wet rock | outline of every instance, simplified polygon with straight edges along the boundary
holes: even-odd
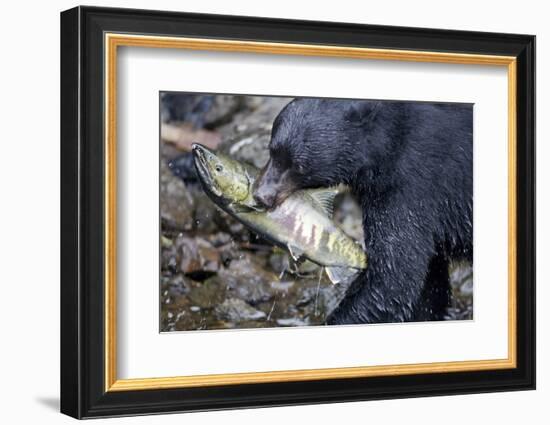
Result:
[[[232,240],[232,236],[227,233],[223,232],[219,232],[210,235],[209,234],[208,239],[211,244],[216,247],[221,247],[225,245],[230,244]]]
[[[174,124],[162,123],[160,132],[162,140],[166,143],[172,144],[178,151],[190,152],[192,148],[192,143],[199,143],[213,150],[217,149],[221,142],[221,137],[219,133],[212,131],[200,129],[198,130],[187,124],[182,124],[178,125]]]
[[[215,128],[232,121],[235,114],[239,111],[249,107],[246,102],[246,97],[227,95],[218,95],[214,97],[214,102],[211,109],[204,115],[204,126],[210,128]]]
[[[188,125],[193,129],[200,129],[205,128],[212,129],[231,121],[235,114],[242,110],[251,110],[258,106],[255,102],[249,100],[247,96],[217,95],[200,95],[173,93],[161,93],[161,121],[164,123],[184,123]]]
[[[241,299],[253,305],[268,301],[272,299],[274,295],[270,283],[278,280],[278,276],[266,270],[262,265],[251,260],[251,256],[243,255],[242,258],[231,261],[230,266],[219,271],[219,277],[226,285],[228,291],[232,293],[234,297]]]
[[[217,231],[218,229],[220,221],[224,221],[222,214],[215,205],[202,190],[199,186],[194,192],[193,190],[195,205],[193,220],[193,227],[195,231],[206,234]]]
[[[184,273],[190,273],[202,270],[202,263],[197,244],[195,239],[186,237],[180,235],[176,240],[176,251],[179,255],[175,258],[179,259],[179,270]]]
[[[179,258],[177,248],[173,244],[169,246],[161,246],[161,266],[162,270],[168,271],[171,273],[177,273],[178,267]]]
[[[286,293],[290,291],[296,283],[295,281],[291,280],[287,280],[283,281],[275,281],[271,282],[271,287],[278,293]]]
[[[302,317],[307,318],[313,324],[323,324],[327,311],[327,299],[325,291],[326,284],[324,281],[322,284],[304,288],[299,295],[295,304],[301,314],[293,315],[296,317]]]
[[[173,241],[165,236],[163,235],[161,235],[161,247],[164,248],[171,248],[173,245]]]
[[[160,98],[161,122],[165,123],[174,121],[177,122],[184,122],[189,124],[195,128],[203,128],[205,117],[212,109],[215,105],[216,96],[212,95],[199,95],[187,94],[183,95],[175,92],[162,92]]]
[[[471,297],[473,294],[473,279],[469,278],[471,279],[466,280],[460,287],[461,296],[462,295],[466,297],[467,296]]]
[[[192,143],[200,143],[213,149],[217,148],[221,141],[220,134],[205,128],[214,124],[222,118],[226,121],[230,118],[230,114],[235,113],[238,108],[238,104],[242,102],[239,97],[227,96],[199,95],[172,93],[161,93],[161,137],[165,145],[169,144],[174,146],[181,151],[190,151]],[[227,108],[227,104],[232,105]]]
[[[234,322],[239,322],[249,320],[260,320],[266,318],[266,313],[256,309],[245,302],[241,299],[235,298],[229,298],[215,308],[215,312],[219,319]]]
[[[280,250],[275,250],[270,256],[268,261],[271,268],[275,273],[281,274],[289,269],[289,263],[287,254]]]
[[[240,236],[239,240],[249,240],[249,235],[248,231],[243,224],[234,220],[228,220],[229,224],[229,229],[232,235],[236,236]]]
[[[234,143],[229,150],[229,154],[236,159],[251,164],[258,168],[263,167],[269,159],[269,152],[268,147],[270,140],[270,131],[263,131],[260,133],[256,132],[255,134],[241,139]]]
[[[215,272],[219,269],[220,265],[220,255],[219,251],[208,242],[206,240],[196,238],[197,243],[199,256],[201,261],[202,270]]]
[[[202,282],[194,282],[189,291],[187,297],[191,305],[197,306],[203,309],[211,309],[222,303],[225,297],[225,285],[215,276],[214,276]]]
[[[265,97],[261,96],[243,96],[244,104],[243,110],[244,110],[256,113],[258,112],[257,109],[259,108],[269,100]],[[290,98],[277,98],[282,100],[280,103],[284,106]],[[276,108],[278,110],[274,111],[275,115],[278,113],[279,107],[277,103]]]
[[[321,292],[322,300],[322,304],[324,311],[324,317],[328,316],[337,306],[344,297],[346,292],[350,285],[351,285],[352,281],[347,282],[343,282],[339,284],[333,284],[329,282],[323,287]]]
[[[292,99],[290,98],[267,98],[248,96],[245,99],[245,106],[233,119],[231,123],[218,129],[222,135],[223,142],[220,148],[236,159],[246,162],[258,168],[263,167],[269,158],[269,152],[267,148],[271,135],[272,124],[275,118],[279,113]]]
[[[472,297],[473,293],[473,272],[472,265],[467,262],[456,262],[451,264],[449,274],[451,287],[459,296],[464,297]]]
[[[174,276],[161,276],[161,289],[163,290],[162,295],[165,296],[170,296],[174,297],[183,295],[189,292],[189,289],[187,281],[182,274],[178,274]]]
[[[301,293],[296,302],[296,306],[298,307],[302,307],[309,304],[310,303],[315,300],[315,298],[318,294],[317,288],[313,287],[308,287],[301,291]]]
[[[182,154],[177,156],[173,158],[168,162],[168,166],[174,175],[181,179],[186,184],[198,184],[198,178],[194,164],[193,154],[189,152]]]
[[[219,268],[221,264],[220,254],[218,250],[209,243],[206,239],[198,238],[189,238],[180,233],[175,240],[174,244],[174,248],[167,250],[163,250],[163,257],[170,256],[167,264],[165,260],[163,263],[168,269],[175,262],[179,261],[179,270],[185,274],[191,276],[196,280],[204,280],[208,275],[216,272]],[[198,274],[203,275],[202,279],[197,277]]]
[[[472,268],[470,264],[466,262],[453,262],[450,267],[450,281],[453,286],[460,286],[468,280],[472,280],[472,276],[473,272]]]
[[[197,306],[192,306],[178,311],[176,315],[171,319],[168,319],[168,326],[172,328],[169,330],[180,331],[197,330],[220,329],[231,327],[228,323],[218,320],[215,315],[209,312],[204,312],[200,307],[197,311]]]
[[[467,262],[455,262],[450,265],[449,270],[450,282],[452,293],[451,304],[447,310],[446,319],[451,320],[471,320],[473,317],[473,274],[472,265]]]
[[[164,229],[165,227],[182,230],[190,230],[193,225],[193,200],[186,188],[184,183],[171,173],[164,161],[161,160],[160,173],[160,212]]]
[[[257,96],[242,96],[243,104],[239,111],[232,117],[232,120],[225,125],[218,128],[224,139],[224,146],[226,139],[239,134],[246,133],[251,134],[256,130],[270,131],[274,120],[280,112],[292,99],[283,97],[271,97],[269,98]]]
[[[311,324],[322,324],[327,316],[339,303],[343,298],[347,289],[352,281],[340,283],[341,284],[333,285],[324,273],[319,281],[319,277],[302,279],[299,283],[295,301],[294,303],[304,317],[309,317]]]
[[[173,145],[168,143],[161,142],[161,147],[160,152],[161,158],[165,161],[167,165],[174,159],[183,154],[182,153],[182,152]]]
[[[308,326],[311,322],[306,318],[300,318],[293,317],[289,318],[281,318],[276,320],[277,325],[284,327],[304,326]]]

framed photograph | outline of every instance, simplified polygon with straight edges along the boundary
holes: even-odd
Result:
[[[134,10],[79,7],[61,13],[61,191],[62,195],[61,368],[61,412],[79,418],[535,389],[535,36]]]

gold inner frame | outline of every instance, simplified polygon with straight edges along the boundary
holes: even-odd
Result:
[[[106,33],[104,41],[105,51],[105,219],[105,377],[105,391],[122,391],[260,383],[400,375],[423,373],[439,373],[516,368],[516,287],[517,283],[516,268],[517,237],[516,228],[516,136],[516,58],[512,56],[501,56],[349,47],[208,39],[186,38]],[[116,148],[117,50],[118,46],[241,52],[271,54],[317,56],[400,61],[502,66],[507,67],[508,77],[508,357],[504,359],[351,367],[258,372],[129,379],[118,379],[116,369],[117,356],[116,293],[116,207]]]

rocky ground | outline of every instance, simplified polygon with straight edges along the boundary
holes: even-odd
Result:
[[[260,239],[218,208],[206,197],[196,179],[190,152],[191,143],[196,142],[224,151],[239,160],[260,167],[268,160],[268,145],[272,123],[277,114],[292,99],[279,97],[227,96],[205,96],[163,93],[161,97],[161,184],[160,191],[161,229],[161,274],[160,279],[161,331],[315,325],[323,323],[327,315],[336,306],[346,290],[346,285],[332,285],[316,265],[306,262],[301,267],[300,276],[288,273],[288,255]],[[455,264],[450,268],[453,288],[453,302],[448,311],[448,319],[472,319],[472,270],[470,264]],[[350,194],[342,194],[337,200],[335,219],[350,236],[362,241],[360,210]]]

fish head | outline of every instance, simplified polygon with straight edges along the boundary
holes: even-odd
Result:
[[[221,153],[215,153],[201,144],[193,144],[192,148],[195,167],[200,180],[203,187],[208,194],[215,198],[217,202],[222,204],[241,203],[245,202],[249,198],[250,192],[251,182],[246,169],[241,163]]]

